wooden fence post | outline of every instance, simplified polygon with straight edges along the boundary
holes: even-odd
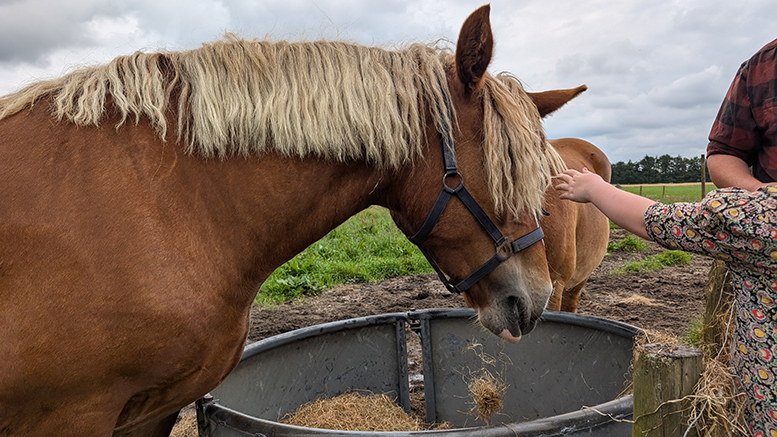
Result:
[[[634,408],[633,413],[634,421],[632,437],[674,437],[683,436],[689,422],[689,412],[690,400],[677,401],[692,393],[703,371],[703,356],[700,350],[688,346],[661,344],[647,344],[635,347],[634,374]],[[691,430],[687,435],[696,437],[696,430]]]
[[[731,303],[734,297],[727,266],[722,260],[714,260],[708,275],[708,282],[705,288],[705,308],[702,338],[705,354],[710,358],[716,356],[722,347],[728,326],[728,318]]]
[[[706,195],[706,156],[702,153],[701,158],[701,196],[702,200]]]

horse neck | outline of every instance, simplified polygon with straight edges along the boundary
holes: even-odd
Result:
[[[235,158],[222,161],[204,160],[194,157],[190,158],[190,177],[214,182],[205,187],[200,184],[198,197],[207,197],[206,202],[196,201],[202,206],[207,225],[221,236],[220,240],[206,243],[220,246],[228,263],[233,263],[239,271],[234,273],[255,284],[245,284],[254,294],[259,285],[272,271],[356,213],[377,201],[385,186],[383,175],[374,168],[359,163],[343,164],[326,162],[312,158],[304,159],[283,157],[276,154],[268,154],[258,158]]]

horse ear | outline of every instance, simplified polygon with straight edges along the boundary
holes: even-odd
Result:
[[[485,5],[474,12],[465,20],[459,35],[455,56],[457,75],[464,85],[467,92],[477,89],[481,84],[492,56],[493,46],[493,38],[489,19],[490,5]]]
[[[560,90],[554,90],[536,93],[526,92],[534,102],[537,107],[542,118],[556,111],[571,100],[587,90],[587,85],[582,85],[576,88]]]

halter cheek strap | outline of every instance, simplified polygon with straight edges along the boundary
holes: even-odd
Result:
[[[419,230],[408,239],[417,245],[428,261],[437,273],[441,281],[449,291],[459,294],[466,291],[473,285],[513,255],[542,240],[544,235],[540,226],[515,240],[505,237],[477,202],[465,188],[463,178],[458,171],[454,148],[453,139],[450,126],[446,126],[445,132],[441,132],[443,159],[445,170],[443,178],[443,187],[429,214]],[[462,202],[494,242],[495,246],[495,254],[487,261],[463,280],[456,284],[452,284],[421,244],[428,238],[440,218],[450,199],[455,195]],[[453,189],[448,185],[449,179],[458,178],[458,183]],[[446,108],[450,114],[450,103],[446,97],[444,101]]]
[[[545,234],[539,226],[530,232],[514,240],[504,236],[464,186],[462,177],[457,172],[453,174],[446,174],[443,181],[443,188],[425,221],[417,233],[408,239],[416,244],[437,273],[440,279],[449,291],[461,294],[513,255],[542,240]],[[439,220],[446,206],[453,195],[457,196],[495,243],[495,254],[480,267],[463,280],[456,284],[451,283],[436,263],[421,245],[428,237]],[[456,176],[461,180],[455,188],[451,188],[444,182],[451,176]]]

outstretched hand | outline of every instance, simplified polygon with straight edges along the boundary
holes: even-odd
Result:
[[[644,215],[648,207],[656,202],[651,200],[619,189],[604,180],[597,174],[584,168],[581,173],[571,168],[556,176],[563,181],[556,186],[561,198],[579,202],[590,202],[595,206],[612,221],[623,228],[645,239],[649,238],[645,229]]]
[[[563,181],[554,188],[560,192],[560,198],[571,200],[578,202],[590,202],[592,198],[591,196],[594,190],[601,184],[607,184],[599,175],[590,171],[584,167],[581,173],[573,169],[569,169],[556,176]]]

